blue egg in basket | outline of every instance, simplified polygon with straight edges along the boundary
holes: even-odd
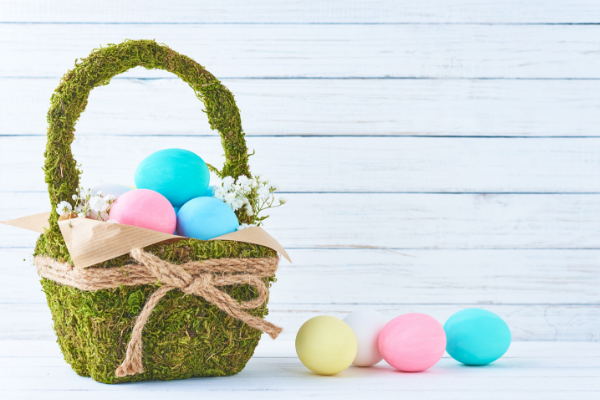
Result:
[[[158,192],[168,199],[174,207],[180,207],[193,198],[205,195],[209,185],[210,177],[208,167],[201,157],[190,151],[172,148],[158,151],[145,158],[137,167],[134,176],[135,184],[138,189],[148,189]]]
[[[177,235],[204,240],[208,240],[222,235],[236,231],[239,224],[237,217],[232,209],[222,201],[212,197],[205,196],[195,198],[186,203],[182,206],[177,214]]]
[[[497,315],[489,311],[475,308],[470,308],[458,312],[451,316],[444,325],[447,341],[446,350],[451,357],[464,364],[476,366],[488,364],[498,359],[505,354],[511,343],[511,332],[505,321]]]

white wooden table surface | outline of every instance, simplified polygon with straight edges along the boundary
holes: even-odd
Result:
[[[274,211],[265,228],[287,248],[295,264],[282,263],[270,296],[270,320],[286,328],[279,341],[264,340],[245,370],[236,377],[109,386],[76,376],[63,361],[54,342],[51,318],[30,259],[37,235],[0,225],[0,275],[12,281],[0,290],[0,398],[105,398],[130,398],[135,391],[147,398],[165,398],[172,391],[221,397],[291,397],[363,398],[378,390],[383,397],[453,399],[498,398],[599,399],[600,279],[600,3],[595,0],[440,0],[204,1],[182,0],[81,1],[3,0],[0,9],[0,221],[49,209],[42,169],[48,101],[63,74],[95,47],[129,39],[155,39],[196,60],[224,82],[236,96],[249,148],[257,151],[250,161],[252,170],[266,172],[290,201]],[[400,374],[383,365],[371,370],[352,368],[332,379],[311,375],[294,356],[292,343],[299,326],[312,316],[326,314],[342,317],[359,308],[375,308],[390,318],[406,312],[426,312],[443,323],[452,313],[467,307],[484,307],[506,319],[516,340],[505,358],[487,368],[466,368],[447,358],[425,374]],[[191,89],[166,72],[135,69],[94,90],[78,125],[73,151],[83,170],[82,184],[90,186],[105,182],[131,184],[134,167],[148,154],[165,147],[187,147],[215,165],[222,161],[222,149]]]
[[[260,399],[264,398],[273,399],[319,398],[326,399],[396,398],[421,399],[514,399],[597,399],[600,392],[600,342],[515,342],[502,359],[485,367],[467,367],[446,356],[428,371],[421,373],[400,373],[383,361],[372,368],[351,367],[338,375],[327,377],[315,374],[306,369],[297,358],[291,341],[272,341],[265,336],[243,372],[231,377],[201,378],[164,382],[144,382],[129,384],[107,385],[77,376],[64,361],[57,345],[50,341],[0,341],[0,392],[8,399],[104,399],[108,397],[115,400],[137,398],[152,399],[177,398]]]

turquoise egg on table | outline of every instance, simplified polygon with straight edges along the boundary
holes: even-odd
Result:
[[[452,315],[444,325],[447,341],[446,350],[451,357],[464,364],[477,366],[488,364],[498,359],[505,354],[511,343],[511,332],[505,321],[496,314],[486,310],[474,308],[470,308],[458,312]]]
[[[158,192],[168,199],[174,207],[180,207],[190,200],[205,194],[209,185],[210,177],[208,167],[201,157],[188,150],[172,148],[158,151],[145,158],[137,167],[134,176],[135,184],[138,189],[148,189]]]
[[[182,206],[177,214],[177,235],[204,240],[208,240],[229,233],[236,231],[239,224],[237,217],[231,208],[224,202],[213,197],[204,196],[195,198],[189,201]]]

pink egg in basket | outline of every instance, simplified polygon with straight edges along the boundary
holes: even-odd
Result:
[[[441,358],[444,353],[446,345],[446,336],[442,325],[432,317],[422,313],[410,313],[396,317],[387,324],[380,333],[378,343],[380,353],[389,365],[401,371],[408,372],[418,372],[426,370],[436,364]]]
[[[176,216],[174,208],[168,200],[162,195],[157,192],[146,189],[136,189],[122,194],[113,204],[110,210],[110,219],[121,224],[130,225],[161,232],[173,234],[176,227]]]

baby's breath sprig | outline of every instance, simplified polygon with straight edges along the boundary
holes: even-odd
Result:
[[[75,211],[80,218],[90,217],[98,220],[107,221],[109,217],[108,213],[112,205],[117,198],[113,195],[105,195],[99,190],[94,196],[89,188],[87,189],[80,187],[77,194],[73,194],[72,198],[75,203]],[[57,207],[57,213],[62,216],[63,214],[72,212],[73,208],[70,203],[63,201]]]
[[[277,186],[269,181],[269,179],[257,173],[253,178],[249,178],[243,175],[238,177],[236,181],[232,176],[225,176],[220,183],[214,186],[213,191],[214,197],[223,201],[235,211],[243,207],[247,216],[251,218],[251,223],[245,223],[241,224],[238,230],[254,226],[260,226],[269,215],[260,216],[261,212],[269,208],[276,208],[286,203],[286,199],[282,197],[276,197],[273,193],[277,190]]]

